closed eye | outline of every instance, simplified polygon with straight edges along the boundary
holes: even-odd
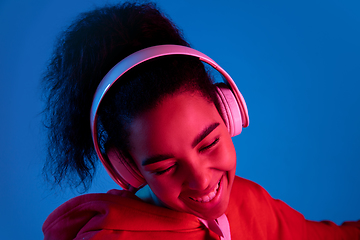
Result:
[[[198,151],[201,152],[205,151],[213,147],[219,142],[219,138],[216,138],[212,143],[206,146],[203,147]]]
[[[168,172],[174,167],[176,166],[174,165],[171,166],[163,170],[158,171],[154,171],[155,175],[161,175]]]

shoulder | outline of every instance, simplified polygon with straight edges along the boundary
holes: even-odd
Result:
[[[257,199],[266,198],[270,197],[271,198],[269,194],[268,193],[263,187],[256,183],[250,180],[245,179],[237,176],[235,176],[231,194],[231,198],[236,198],[238,202],[239,199],[244,199],[248,200],[250,198],[255,198]]]
[[[87,194],[79,196],[69,200],[61,205],[57,208],[49,215],[44,223],[42,229],[46,240],[47,239],[73,239],[78,233],[83,226],[90,222],[93,217],[106,214],[111,207],[115,205],[121,204],[121,202],[125,202],[123,197],[118,195],[101,193],[95,194]]]
[[[182,213],[148,204],[142,201],[133,194],[127,191],[112,190],[107,193],[97,194],[87,194],[76,197],[66,202],[53,211],[48,217],[43,225],[43,232],[46,239],[73,239],[77,236],[88,236],[88,234],[96,234],[101,231],[114,231],[118,230],[123,232],[150,231],[164,231],[176,228],[194,229],[199,227],[199,223],[193,215]]]
[[[240,239],[249,238],[250,235],[255,239],[303,239],[309,237],[312,239],[335,239],[341,239],[358,239],[360,225],[360,221],[347,223],[340,227],[330,222],[315,222],[305,220],[304,216],[280,200],[272,198],[266,190],[258,184],[248,180],[239,177],[235,177],[228,209],[226,214],[229,220],[233,238]]]
[[[254,239],[267,239],[270,235],[274,239],[298,239],[301,237],[305,222],[303,216],[283,202],[279,200],[272,198],[266,190],[258,184],[248,180],[238,177],[236,177],[234,182],[227,213],[230,223],[236,231],[234,231],[234,235],[239,234],[239,236],[244,237],[242,234],[245,232],[257,237]]]
[[[234,207],[234,205],[239,206],[246,207],[248,209],[263,211],[275,211],[280,209],[291,208],[282,201],[277,199],[272,198],[270,194],[260,185],[252,181],[236,176],[234,182],[231,194],[230,201],[230,206]]]
[[[67,201],[54,210],[48,217],[45,222],[44,227],[48,226],[47,224],[55,221],[59,221],[63,218],[65,218],[72,214],[82,212],[86,212],[90,211],[97,212],[102,211],[114,205],[130,205],[128,206],[134,205],[136,201],[136,197],[130,198],[126,191],[112,190],[107,193],[86,194],[78,196]]]

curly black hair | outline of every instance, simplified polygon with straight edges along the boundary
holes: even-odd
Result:
[[[46,178],[56,186],[61,186],[64,181],[72,187],[86,191],[89,187],[94,176],[98,160],[92,142],[89,119],[93,95],[100,81],[111,68],[122,59],[134,52],[147,47],[164,44],[189,45],[184,39],[180,30],[165,16],[161,12],[154,3],[145,3],[127,2],[122,4],[107,6],[83,13],[61,34],[55,45],[54,51],[42,80],[43,96],[45,101],[44,122],[48,134],[47,156],[43,171]],[[167,95],[172,94],[182,89],[199,92],[210,101],[216,102],[212,83],[202,63],[198,60],[191,57],[179,56],[161,58],[147,62],[133,69],[123,76],[120,82],[115,84],[105,97],[99,109],[99,137],[102,147],[109,143],[125,151],[127,147],[128,127],[135,115],[154,106]]]

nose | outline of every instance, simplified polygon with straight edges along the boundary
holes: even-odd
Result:
[[[197,190],[204,190],[208,188],[211,180],[211,170],[203,166],[200,165],[202,164],[198,164],[194,166],[193,166],[188,169],[187,180],[188,186],[190,189]]]

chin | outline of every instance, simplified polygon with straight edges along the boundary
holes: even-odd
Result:
[[[226,206],[220,209],[214,210],[216,211],[212,211],[205,213],[196,215],[196,216],[205,220],[211,220],[216,219],[225,213],[225,212],[227,208],[227,203]]]

